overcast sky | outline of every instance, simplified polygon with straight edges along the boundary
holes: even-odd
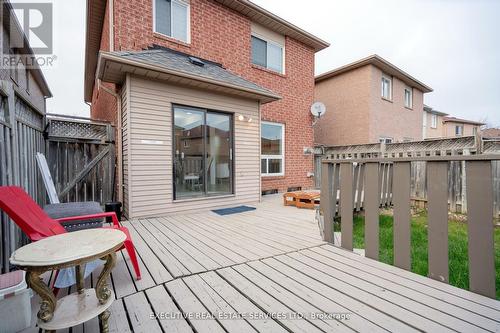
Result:
[[[425,95],[424,102],[438,110],[457,116],[477,120],[486,120],[493,125],[500,126],[500,0],[444,0],[440,1],[424,0],[407,1],[397,0],[358,1],[346,0],[253,0],[259,5],[306,30],[331,43],[331,47],[316,54],[316,75],[375,53],[381,56],[433,88],[434,92]],[[48,103],[48,112],[88,115],[88,108],[83,102],[83,84],[85,17],[85,0],[53,0],[55,17],[55,52],[58,57],[55,68],[44,70],[54,96]]]

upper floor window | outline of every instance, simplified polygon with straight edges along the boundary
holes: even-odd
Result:
[[[380,137],[379,140],[380,144],[381,143],[389,144],[393,142],[393,138],[389,137]]]
[[[253,35],[251,36],[252,46],[252,63],[266,68],[280,73],[284,73],[283,68],[284,47],[276,42],[265,40],[259,37]]]
[[[28,69],[29,68],[25,68],[25,76],[26,86],[26,90],[29,94],[30,88],[30,73]]]
[[[436,114],[432,114],[431,117],[431,128],[437,128],[437,116]]]
[[[412,88],[405,88],[404,99],[405,107],[410,108],[412,108]]]
[[[391,100],[392,98],[392,81],[391,77],[388,76],[383,74],[382,76],[381,85],[381,96],[384,98],[388,100]]]
[[[463,134],[463,127],[462,125],[459,125],[455,126],[455,135],[458,136],[462,136]]]
[[[284,139],[285,131],[284,124],[267,122],[262,122],[261,127],[261,173],[265,176],[280,176],[284,175]]]
[[[10,76],[13,81],[17,84],[18,84],[19,80],[19,59],[14,52],[10,49],[9,48],[10,64],[9,62],[10,72]]]
[[[189,43],[189,11],[190,13],[189,3],[182,0],[154,0],[154,31],[179,40],[184,42]]]

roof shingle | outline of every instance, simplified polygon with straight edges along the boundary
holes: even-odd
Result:
[[[243,89],[247,89],[267,95],[273,95],[279,97],[275,93],[237,75],[222,67],[221,65],[214,62],[201,59],[205,64],[201,66],[191,63],[189,55],[165,48],[151,48],[151,49],[140,51],[123,51],[111,52],[110,54],[126,59],[144,63],[150,65],[154,65],[159,66],[167,70],[175,71],[204,78],[239,87]]]

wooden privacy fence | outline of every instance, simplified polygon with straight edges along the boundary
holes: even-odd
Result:
[[[46,155],[50,170],[61,202],[78,201],[97,201],[101,203],[112,200],[113,196],[114,163],[114,130],[111,125],[80,118],[63,116],[45,116],[38,112],[13,93],[5,96],[0,93],[0,186],[16,185],[23,187],[41,207],[47,203],[46,191],[36,164],[36,153],[40,152]],[[27,242],[27,238],[7,216],[3,211],[0,215],[1,222],[0,235],[0,273],[9,271],[9,258],[12,252]]]
[[[482,140],[473,136],[467,137],[429,140],[414,142],[386,144],[373,144],[316,148],[315,165],[316,187],[321,188],[321,162],[324,158],[337,159],[374,158],[404,156],[429,156],[493,154],[500,154],[500,140]],[[467,214],[467,200],[465,162],[461,161],[451,161],[448,166],[448,202],[450,212]],[[412,205],[423,207],[427,206],[427,199],[426,162],[420,161],[411,164],[411,191]],[[500,217],[500,162],[494,161],[492,165],[494,189],[494,216]],[[392,163],[387,163],[384,170],[389,177],[385,178],[383,190],[388,198],[392,196],[391,191],[390,174],[392,170]],[[357,181],[354,193],[362,192],[363,181]],[[354,175],[356,176],[358,167],[355,163]],[[363,206],[362,200],[356,206]]]
[[[15,185],[20,185],[42,206],[45,202],[44,188],[42,180],[38,177],[35,159],[36,152],[45,152],[45,145],[43,136],[44,122],[44,117],[11,91],[8,97],[0,94],[0,186]],[[2,212],[0,216],[1,221],[0,236],[0,268],[1,272],[8,271],[8,261],[11,253],[26,242],[26,238],[13,222],[9,220],[6,214]]]
[[[411,270],[410,231],[411,215],[410,211],[411,191],[411,164],[417,162],[426,162],[427,173],[429,277],[444,282],[449,282],[448,253],[448,175],[450,162],[464,162],[467,175],[466,188],[468,198],[468,249],[470,290],[495,299],[494,228],[492,213],[493,209],[493,189],[492,162],[500,160],[500,155],[457,155],[453,156],[438,156],[344,159],[322,160],[321,202],[320,210],[323,216],[323,239],[328,242],[334,243],[333,222],[339,198],[338,209],[341,221],[341,247],[353,251],[353,213],[355,209],[354,191],[356,180],[354,165],[362,165],[364,182],[363,199],[365,214],[365,256],[378,260],[379,252],[379,208],[385,202],[382,194],[384,168],[387,163],[392,164],[392,202],[394,210],[394,266]],[[338,173],[338,185],[333,181]]]
[[[103,204],[114,199],[115,156],[114,137],[114,128],[109,124],[76,117],[60,117],[49,115],[47,119],[46,143],[47,147],[47,160],[60,202],[95,201]]]

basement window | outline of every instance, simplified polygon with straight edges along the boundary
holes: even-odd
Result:
[[[181,0],[154,0],[153,17],[154,23],[153,21],[154,31],[156,32],[184,42],[189,43],[190,21],[190,6],[188,2]]]

